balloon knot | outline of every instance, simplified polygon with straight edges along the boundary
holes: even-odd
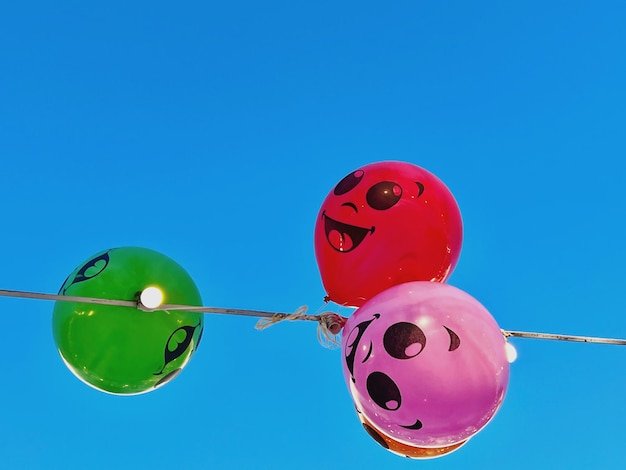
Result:
[[[330,312],[326,312],[319,315],[318,334],[318,340],[322,346],[333,349],[341,345],[337,338],[344,326],[347,320],[348,319],[335,313]]]
[[[279,322],[287,320],[291,321],[296,320],[301,320],[306,319],[307,315],[307,306],[300,306],[294,313],[290,314],[286,314],[278,313],[269,318],[263,318],[258,321],[255,326],[255,329],[262,330],[267,328]]]

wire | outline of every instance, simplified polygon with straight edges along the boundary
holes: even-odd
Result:
[[[0,289],[0,296],[22,298],[84,303],[136,308],[143,311],[167,311],[180,311],[217,314],[224,314],[257,317],[262,318],[257,322],[255,329],[262,330],[284,320],[297,320],[314,321],[318,323],[318,340],[323,346],[333,347],[339,344],[336,338],[348,319],[332,312],[327,312],[316,315],[307,314],[307,307],[301,306],[292,314],[251,310],[168,304],[162,304],[155,308],[148,308],[141,303],[139,292],[135,301],[107,299],[72,296]]]
[[[164,304],[154,309],[146,308],[139,299],[139,292],[135,301],[106,299],[87,297],[72,296],[0,289],[0,296],[8,297],[86,303],[135,308],[145,311],[183,311],[214,314],[224,314],[257,317],[268,319],[257,323],[257,329],[262,329],[284,320],[301,320],[318,322],[322,329],[333,336],[338,334],[346,323],[347,318],[331,312],[326,312],[319,315],[306,314],[306,307],[301,307],[293,313],[282,313],[242,309],[221,308],[201,306],[191,306],[172,304]],[[577,342],[610,344],[617,345],[626,345],[626,339],[619,339],[532,332],[501,330],[505,337],[516,337]]]
[[[24,298],[70,302],[75,302],[137,308],[144,311],[183,311],[203,313],[240,315],[267,318],[271,319],[292,316],[293,314],[251,310],[240,309],[220,308],[201,306],[192,306],[172,304],[163,304],[155,309],[149,309],[144,307],[139,300],[132,301],[107,299],[40,293],[24,291],[6,290],[0,289],[0,296],[20,298]],[[302,314],[298,316],[298,320],[319,321],[319,316]]]
[[[537,339],[541,339],[565,341],[577,342],[598,343],[620,345],[626,345],[626,339],[619,339],[595,337],[556,334],[531,332],[513,331],[501,330],[505,337],[517,337]]]
[[[5,290],[0,289],[0,296],[22,298],[49,300],[59,301],[76,302],[109,305],[127,307],[138,307],[138,301],[111,300],[98,298],[85,297],[69,296],[61,295],[30,292],[25,291]]]

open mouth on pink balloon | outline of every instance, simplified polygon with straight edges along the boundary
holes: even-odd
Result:
[[[328,217],[324,210],[322,217],[324,218],[326,238],[333,249],[339,252],[346,253],[355,249],[364,239],[368,233],[373,234],[376,227],[366,228],[351,225],[343,223]]]

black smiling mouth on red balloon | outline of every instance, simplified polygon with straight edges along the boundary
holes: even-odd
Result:
[[[328,217],[324,211],[322,215],[325,225],[325,232],[327,240],[333,249],[342,253],[347,253],[355,249],[365,238],[368,233],[373,234],[375,230],[375,225],[370,228],[365,228],[343,223]]]

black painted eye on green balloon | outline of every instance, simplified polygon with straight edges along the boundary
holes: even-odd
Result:
[[[201,325],[201,321],[195,326],[182,326],[173,331],[167,340],[164,352],[164,364],[162,369],[153,375],[161,375],[164,371],[168,364],[184,354],[192,342],[195,331]],[[180,342],[175,337],[178,332],[183,332],[184,336]]]
[[[174,370],[170,372],[160,379],[154,386],[154,388],[157,388],[162,386],[174,379],[182,370],[182,367]]]
[[[198,338],[196,342],[194,347],[194,351],[197,350],[200,344],[202,337],[204,329],[204,327],[202,327],[198,336]]]
[[[110,261],[109,254],[111,250],[108,251],[86,262],[79,270],[69,284],[67,284],[70,278],[67,278],[58,294],[64,295],[72,285],[94,278],[104,271],[104,270],[108,265]]]

